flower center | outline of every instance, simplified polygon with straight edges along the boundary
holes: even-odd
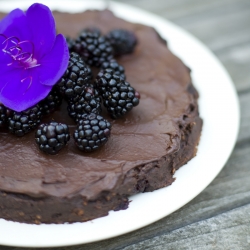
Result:
[[[3,37],[4,39],[0,46],[1,46],[1,49],[0,49],[3,53],[7,54],[12,58],[12,62],[9,63],[8,66],[12,66],[20,68],[28,69],[40,66],[40,64],[38,64],[37,59],[34,58],[34,44],[30,41],[26,40],[21,42],[19,38],[14,36],[10,37],[5,36],[4,34],[0,34],[0,37]]]

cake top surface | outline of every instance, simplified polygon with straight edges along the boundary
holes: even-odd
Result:
[[[125,68],[127,79],[141,95],[140,105],[124,117],[113,121],[104,113],[105,117],[112,123],[112,134],[107,144],[98,151],[90,153],[83,153],[75,147],[73,140],[57,155],[53,156],[42,153],[35,145],[34,132],[19,138],[4,132],[0,133],[0,155],[1,159],[0,166],[0,189],[9,192],[25,194],[35,197],[45,197],[49,195],[57,197],[69,197],[77,194],[94,199],[101,191],[114,189],[123,178],[124,174],[134,167],[151,162],[178,150],[180,139],[179,121],[190,108],[190,103],[194,102],[193,97],[187,90],[191,82],[189,71],[185,65],[178,58],[172,54],[153,28],[138,24],[133,24],[117,18],[109,11],[90,11],[74,14],[54,12],[58,32],[68,36],[75,37],[84,27],[99,27],[104,34],[115,28],[122,28],[134,31],[138,39],[138,44],[133,54],[123,56],[117,60]],[[60,109],[44,120],[47,121],[54,120],[70,125],[71,135],[75,128],[75,124],[68,115],[65,103]]]

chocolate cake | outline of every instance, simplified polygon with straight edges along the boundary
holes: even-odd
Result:
[[[125,67],[127,79],[140,93],[141,97],[140,104],[124,117],[113,121],[105,112],[104,116],[112,125],[112,134],[107,144],[97,151],[90,153],[83,153],[75,147],[73,139],[58,155],[48,155],[41,152],[35,144],[34,131],[20,138],[3,131],[0,132],[0,218],[14,221],[30,223],[50,223],[81,222],[108,215],[109,211],[129,208],[129,196],[142,192],[149,192],[172,184],[174,172],[195,156],[203,122],[199,116],[197,102],[198,94],[192,83],[189,70],[178,57],[172,54],[164,41],[153,28],[138,24],[129,23],[116,17],[108,10],[103,11],[91,11],[75,14],[54,12],[58,32],[73,38],[85,27],[99,27],[104,34],[115,28],[122,28],[133,31],[137,36],[138,44],[132,54],[122,56],[117,61]],[[45,119],[45,122],[52,120],[68,124],[72,135],[76,126],[73,120],[68,116],[65,103],[60,109]],[[5,15],[1,13],[0,18]]]

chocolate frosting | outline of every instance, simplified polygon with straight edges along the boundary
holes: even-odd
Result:
[[[20,139],[4,131],[0,132],[0,190],[6,194],[23,195],[29,199],[73,199],[77,197],[89,201],[94,201],[100,198],[103,193],[126,196],[141,191],[150,191],[171,184],[173,172],[195,155],[197,143],[199,139],[202,121],[198,116],[197,101],[198,94],[191,84],[190,72],[180,59],[173,55],[154,29],[143,25],[130,23],[116,17],[109,11],[88,11],[84,13],[73,14],[56,12],[55,16],[58,32],[68,36],[75,37],[85,27],[99,27],[104,34],[115,28],[124,28],[135,32],[138,44],[133,54],[123,56],[116,60],[124,66],[128,82],[141,94],[140,104],[124,117],[113,121],[104,111],[102,115],[112,123],[111,136],[107,144],[99,150],[92,153],[84,153],[78,150],[72,137],[68,145],[56,155],[47,155],[40,151],[35,143],[33,131]],[[137,185],[134,180],[139,168],[149,169],[158,164],[164,165],[170,158],[173,163],[168,168],[171,173],[168,181],[158,186],[157,179],[151,180],[155,183],[141,189],[138,181],[141,177],[137,177]],[[64,103],[59,110],[43,120],[45,122],[52,120],[69,124],[71,136],[76,126],[67,113],[66,103]],[[189,141],[182,137],[193,132],[194,137]],[[188,154],[180,150],[188,145]],[[172,158],[177,158],[174,163]],[[133,176],[133,181],[128,176]]]

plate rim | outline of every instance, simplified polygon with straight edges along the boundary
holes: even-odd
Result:
[[[220,71],[224,74],[224,78],[228,81],[231,96],[235,106],[234,113],[234,129],[229,149],[226,154],[228,156],[223,159],[224,164],[213,172],[213,177],[203,185],[202,189],[200,189],[190,197],[184,201],[182,205],[177,206],[167,214],[158,216],[157,219],[155,217],[145,223],[141,222],[136,226],[128,227],[124,230],[122,232],[118,230],[112,234],[99,236],[100,237],[92,237],[92,239],[87,239],[79,238],[77,242],[76,240],[62,243],[58,242],[43,242],[43,239],[30,242],[24,242],[20,239],[13,243],[13,237],[3,239],[4,235],[1,229],[1,225],[5,224],[14,225],[12,224],[18,225],[24,228],[32,227],[36,232],[36,228],[43,226],[48,227],[54,227],[60,231],[60,226],[65,226],[69,228],[76,227],[78,231],[81,229],[81,225],[91,225],[91,223],[99,223],[99,221],[108,220],[107,217],[117,217],[115,213],[122,215],[127,211],[111,212],[108,216],[96,219],[90,222],[69,224],[57,225],[52,224],[50,225],[32,225],[21,223],[6,221],[0,218],[0,244],[9,246],[30,247],[56,247],[90,243],[93,242],[111,238],[133,231],[148,225],[170,214],[186,204],[195,197],[207,187],[222,169],[232,152],[239,132],[240,119],[239,102],[233,82],[224,67],[213,53],[195,37],[178,26],[167,20],[154,14],[148,12],[135,7],[133,7],[123,3],[110,2],[110,8],[117,16],[123,15],[124,11],[130,10],[138,13],[142,16],[148,16],[148,22],[152,20],[156,21],[150,24],[157,29],[162,36],[166,38],[166,35],[161,31],[161,27],[167,26],[171,29],[175,30],[181,37],[184,36],[196,45],[211,57]],[[163,190],[170,190],[170,186],[153,192],[136,195],[132,197],[133,201],[137,201],[139,196],[151,196],[158,193],[163,193]],[[97,8],[101,9],[105,6],[104,2],[95,0],[87,3],[80,3],[88,5],[90,3]],[[73,3],[79,4],[80,1],[75,0],[71,0],[71,2],[61,1],[63,4],[65,9]],[[176,55],[180,54],[176,50],[173,43],[171,46],[171,37],[167,38],[170,43],[170,48]],[[34,1],[27,0],[22,3],[28,5]],[[179,172],[186,168],[187,167],[179,169],[176,174],[179,179]],[[0,2],[0,8],[2,12],[2,5],[5,1]],[[21,4],[17,1],[13,1],[12,4],[16,3]],[[56,0],[53,5],[59,4]],[[204,135],[200,137],[202,142]],[[141,23],[146,24],[143,19]],[[203,116],[203,118],[206,123],[206,119]],[[199,146],[198,148],[198,155],[199,153]],[[36,237],[35,234],[31,236]],[[181,55],[178,56],[182,59]],[[47,1],[42,1],[46,2],[50,3]]]

